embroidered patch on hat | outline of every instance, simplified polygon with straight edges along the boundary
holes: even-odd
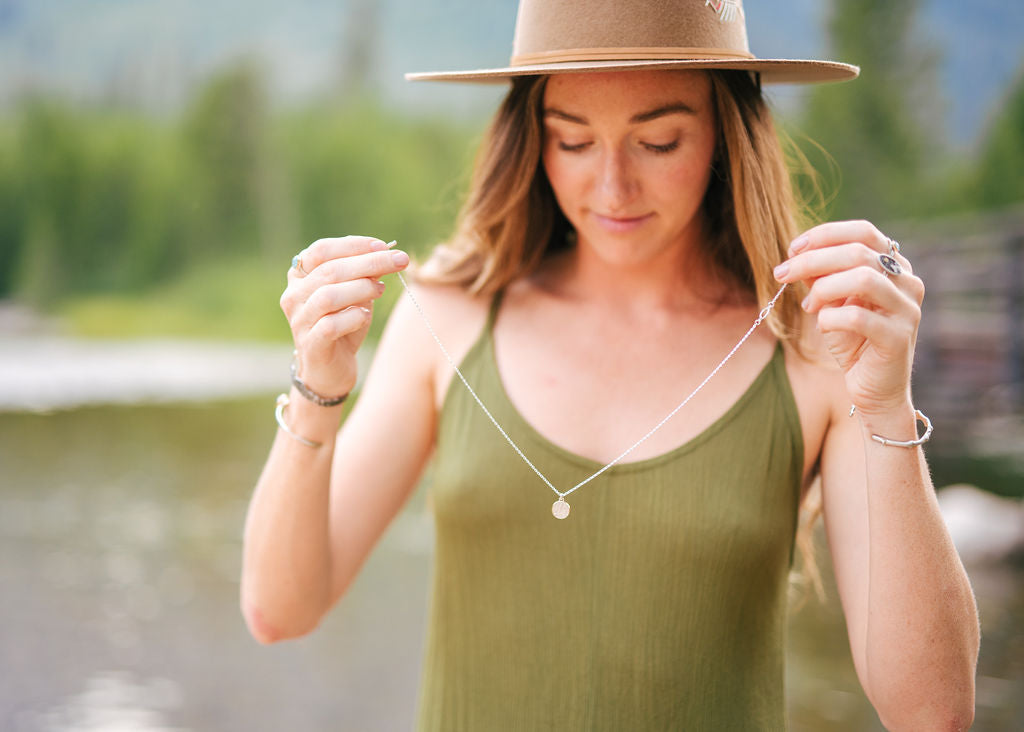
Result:
[[[743,15],[743,10],[739,0],[705,0],[705,7],[710,6],[718,15],[721,22],[731,22]]]

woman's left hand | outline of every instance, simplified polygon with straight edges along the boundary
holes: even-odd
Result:
[[[868,221],[828,222],[810,229],[794,240],[789,249],[790,258],[775,269],[777,281],[790,283],[804,280],[810,291],[803,303],[804,310],[817,317],[817,325],[829,350],[845,374],[846,387],[853,403],[861,413],[879,413],[903,407],[909,403],[909,383],[924,292],[923,282],[913,274],[910,262],[898,252],[891,252],[903,272],[895,275],[887,273],[881,265],[880,255],[891,255],[890,240]]]

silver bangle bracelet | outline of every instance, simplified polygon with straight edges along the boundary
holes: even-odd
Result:
[[[915,420],[923,423],[926,429],[924,434],[916,439],[907,441],[898,441],[889,439],[872,433],[871,438],[884,446],[889,446],[910,448],[922,445],[930,440],[933,430],[932,424],[928,417],[921,411],[915,409]]]
[[[285,394],[280,394],[277,398],[276,402],[275,417],[278,425],[288,436],[306,446],[313,448],[321,448],[324,443],[310,440],[299,435],[292,431],[285,421],[284,416],[284,409],[290,402],[289,397]]]

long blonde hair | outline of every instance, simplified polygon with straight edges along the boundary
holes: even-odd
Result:
[[[437,247],[415,276],[421,281],[460,285],[474,294],[490,295],[537,268],[546,256],[571,246],[572,228],[558,205],[540,159],[543,147],[543,99],[547,76],[516,77],[481,144],[473,171],[469,195],[458,216],[453,237]],[[708,71],[718,129],[714,168],[702,208],[707,230],[705,240],[708,262],[762,305],[771,300],[779,288],[772,269],[786,258],[788,246],[803,224],[806,207],[797,203],[783,146],[760,88],[759,79],[746,71]],[[801,284],[787,286],[767,320],[774,335],[804,353],[801,341],[804,314],[799,304],[807,291]],[[812,527],[821,509],[816,491],[805,501],[796,542],[803,561],[803,573],[820,592],[820,579],[813,556]],[[799,172],[808,173],[806,160],[793,147]]]
[[[416,275],[423,281],[461,285],[474,294],[490,295],[537,268],[545,256],[570,246],[571,226],[559,208],[540,160],[543,146],[543,97],[547,76],[517,77],[487,131],[475,163],[468,197],[459,214],[453,236],[437,247]],[[712,178],[703,205],[709,261],[765,305],[779,289],[771,270],[786,257],[786,249],[798,230],[796,204],[785,157],[770,112],[752,75],[742,71],[710,71],[713,102],[718,121],[718,142]],[[799,344],[801,287],[789,286],[767,321],[776,337]]]

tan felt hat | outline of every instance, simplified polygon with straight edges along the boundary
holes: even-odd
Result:
[[[514,76],[595,71],[696,68],[701,69],[732,69],[759,72],[764,83],[809,83],[843,81],[855,78],[860,73],[857,66],[831,61],[755,58],[749,51],[742,0],[520,0],[510,63],[507,68],[406,74],[408,80],[500,82]]]

